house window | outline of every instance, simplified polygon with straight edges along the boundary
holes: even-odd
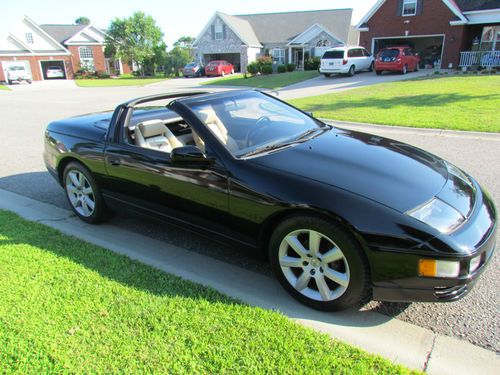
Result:
[[[217,24],[215,24],[215,29],[214,27],[215,33],[215,40],[223,40],[223,25],[219,23]]]
[[[481,39],[480,50],[485,51],[491,51],[500,50],[500,26],[488,26],[483,28],[482,36]]]
[[[403,4],[402,15],[405,16],[412,16],[416,15],[417,7],[417,0],[403,0]]]
[[[283,49],[278,48],[274,48],[272,51],[273,62],[275,62],[280,65],[285,63],[285,50]]]
[[[33,34],[31,33],[25,33],[25,37],[27,44],[33,44]]]
[[[94,62],[93,51],[91,48],[87,47],[79,47],[79,54],[82,68],[88,69],[93,71],[95,69]]]

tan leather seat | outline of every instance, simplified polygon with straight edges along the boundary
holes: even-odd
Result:
[[[137,146],[154,149],[166,152],[170,152],[174,148],[184,146],[173,134],[163,122],[162,120],[156,119],[148,120],[138,124],[135,128],[135,143]]]
[[[208,108],[201,110],[197,111],[198,117],[227,148],[231,151],[237,151],[239,148],[237,144],[228,134],[227,129],[212,108]],[[205,151],[204,141],[193,131],[193,138],[197,146],[203,151]]]

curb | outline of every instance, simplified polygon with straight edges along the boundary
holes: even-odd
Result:
[[[368,131],[386,131],[394,133],[408,133],[424,135],[439,136],[446,136],[460,138],[469,138],[493,141],[500,141],[500,133],[477,132],[471,131],[464,131],[444,129],[438,129],[418,128],[398,126],[364,123],[323,119],[320,118],[321,121],[342,128],[346,128],[351,130]]]
[[[437,335],[429,330],[373,312],[351,310],[338,313],[325,313],[310,309],[292,299],[279,285],[275,279],[234,266],[188,250],[121,229],[109,224],[96,226],[83,223],[71,211],[0,189],[0,208],[12,211],[28,220],[38,222],[73,236],[152,266],[156,268],[213,288],[227,295],[252,305],[279,311],[293,320],[301,324],[372,353],[381,355],[396,363],[433,374],[468,374],[472,373],[495,374],[500,366],[499,358],[495,353],[455,338]]]

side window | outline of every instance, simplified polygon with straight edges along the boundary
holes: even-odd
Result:
[[[366,49],[362,49],[363,56],[368,57],[370,56],[370,54]]]
[[[353,49],[349,49],[347,55],[347,57],[355,57],[356,53],[355,55],[355,50]]]

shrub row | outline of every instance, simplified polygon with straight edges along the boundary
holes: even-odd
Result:
[[[75,74],[75,79],[105,79],[110,78],[110,74],[107,73],[103,71],[94,71],[82,70],[78,70]]]

